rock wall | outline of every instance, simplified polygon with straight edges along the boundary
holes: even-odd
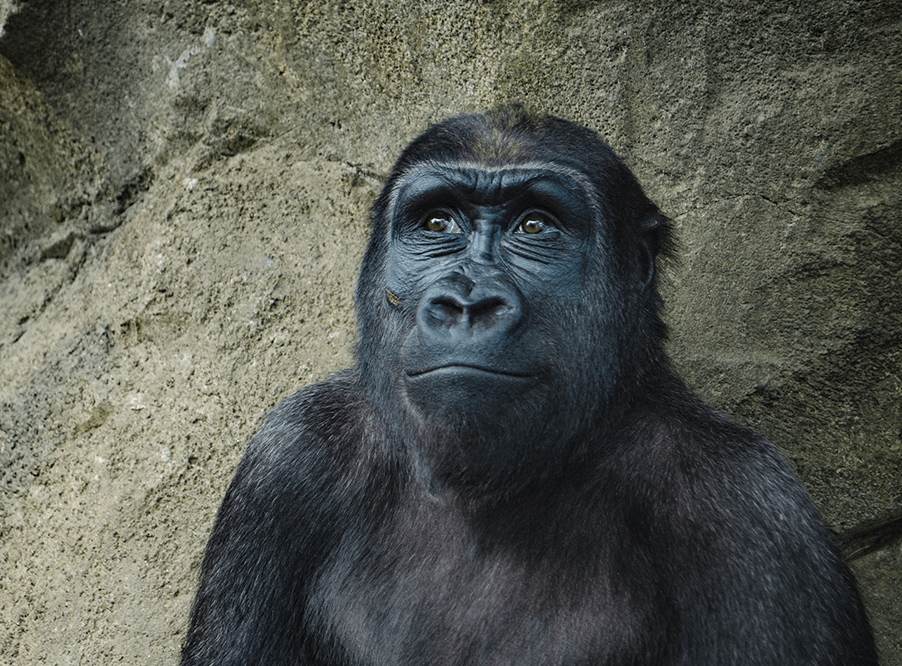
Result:
[[[298,0],[137,0],[127,3],[98,0],[0,0],[0,170],[0,622],[0,663],[177,663],[203,547],[220,499],[248,440],[266,412],[292,391],[349,364],[355,336],[352,293],[368,227],[367,210],[402,146],[432,121],[516,100],[596,128],[629,163],[653,200],[675,221],[679,257],[666,268],[665,296],[674,364],[705,400],[772,438],[789,457],[840,541],[861,583],[885,666],[902,664],[902,31],[902,5],[891,0],[755,3],[702,0],[692,3],[487,1],[309,3]]]

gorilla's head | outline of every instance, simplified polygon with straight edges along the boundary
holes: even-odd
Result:
[[[641,392],[648,369],[661,366],[664,328],[660,320],[654,260],[666,242],[667,223],[624,164],[592,131],[557,118],[532,115],[517,106],[490,113],[453,118],[431,128],[406,147],[373,209],[373,228],[356,292],[360,332],[358,368],[380,416],[433,473],[443,478],[488,482],[499,475],[528,477],[547,470],[548,461],[572,459],[576,446],[602,446],[622,410]]]

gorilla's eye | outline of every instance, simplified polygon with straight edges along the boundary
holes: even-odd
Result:
[[[536,234],[540,233],[548,228],[549,224],[546,218],[542,215],[535,213],[531,213],[524,218],[516,230],[526,234]]]
[[[426,216],[423,224],[427,231],[441,233],[460,233],[461,229],[455,221],[452,216],[445,213],[433,213]]]

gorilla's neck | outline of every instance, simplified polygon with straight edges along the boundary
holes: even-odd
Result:
[[[563,483],[571,484],[584,476],[586,470],[599,468],[607,457],[614,455],[628,444],[619,433],[629,411],[624,404],[615,404],[575,419],[571,410],[561,407],[559,414],[549,414],[545,420],[547,427],[523,427],[500,418],[496,423],[443,423],[408,410],[401,413],[384,414],[381,420],[386,432],[386,441],[394,442],[393,450],[404,458],[401,462],[417,485],[436,498],[450,494],[458,496],[471,506],[498,506],[525,494],[534,497]],[[579,426],[569,428],[562,424],[565,417]]]

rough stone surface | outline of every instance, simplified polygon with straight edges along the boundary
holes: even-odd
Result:
[[[902,76],[902,5],[892,1],[721,3],[479,1],[316,3],[288,0],[0,1],[0,626],[0,664],[176,664],[202,552],[219,501],[247,442],[267,411],[290,392],[351,363],[354,338],[353,287],[368,228],[367,209],[402,145],[434,121],[516,100],[594,127],[625,157],[650,195],[673,220],[680,243],[665,283],[674,364],[705,400],[774,439],[787,454],[846,550],[868,603],[885,666],[902,665]]]

